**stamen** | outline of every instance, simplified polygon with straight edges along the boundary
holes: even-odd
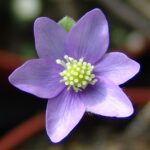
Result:
[[[57,59],[56,62],[57,64],[61,64],[61,60],[59,59]]]
[[[87,80],[90,80],[90,77],[89,76],[85,76],[86,81]]]
[[[75,83],[79,83],[77,82],[80,80],[76,79],[74,81]]]
[[[58,60],[57,58],[56,63],[62,65],[65,69],[66,67],[66,66],[65,62],[59,59]]]
[[[68,79],[73,80],[74,78],[72,76]]]
[[[80,73],[79,78],[83,78],[83,75],[81,74]]]
[[[70,85],[73,85],[75,83],[72,81],[71,80]]]
[[[64,55],[64,59],[68,60],[69,56],[68,58],[68,55]]]
[[[67,82],[65,82],[65,85],[69,85],[69,83]]]
[[[80,58],[79,60],[73,59],[75,58],[70,57],[67,55],[64,56],[65,61],[58,59],[57,58],[56,63],[63,66],[64,67],[64,71],[60,72],[59,75],[63,78],[59,81],[61,82],[65,82],[63,83],[67,86],[67,90],[70,90],[71,87],[75,92],[78,92],[83,90],[89,85],[87,84],[94,85],[97,81],[96,77],[95,79],[95,74],[93,73],[94,67],[92,64],[84,61],[84,58]]]
[[[82,81],[82,85],[85,85],[83,86],[87,85],[87,82],[86,81]]]
[[[74,75],[77,76],[78,76],[78,72],[74,72]]]

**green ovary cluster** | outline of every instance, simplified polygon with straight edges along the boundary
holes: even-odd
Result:
[[[65,54],[64,58],[66,61],[66,62],[62,60],[58,59],[57,58],[56,63],[61,65],[65,68],[64,71],[60,72],[60,76],[62,77],[62,81],[61,79],[60,82],[64,82],[65,85],[68,86],[68,89],[73,88],[75,92],[81,91],[86,88],[88,84],[94,85],[97,81],[95,78],[95,75],[93,73],[94,66],[89,63],[85,62],[83,58],[82,58],[78,60],[75,59],[66,55]]]

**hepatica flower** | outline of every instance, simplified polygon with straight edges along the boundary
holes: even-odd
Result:
[[[68,32],[61,26],[49,18],[43,17],[38,18],[35,22],[34,25],[35,45],[39,58],[30,60],[26,62],[9,76],[9,80],[13,85],[21,90],[25,91],[41,98],[48,99],[46,114],[46,128],[49,138],[54,142],[58,142],[68,135],[73,128],[75,127],[82,117],[85,111],[104,116],[115,117],[129,117],[133,112],[133,107],[130,101],[126,95],[121,89],[119,85],[125,82],[134,76],[138,72],[140,67],[138,63],[127,57],[124,53],[116,52],[106,53],[109,42],[109,34],[107,21],[103,13],[99,9],[95,9],[85,14]]]

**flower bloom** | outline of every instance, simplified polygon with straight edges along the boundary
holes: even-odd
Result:
[[[9,76],[9,80],[15,87],[39,97],[48,99],[46,114],[46,128],[49,138],[54,142],[58,142],[68,135],[73,128],[75,127],[82,117],[85,111],[104,116],[115,117],[125,117],[130,116],[133,112],[133,107],[129,99],[121,89],[119,85],[125,82],[134,76],[138,72],[140,67],[138,63],[127,57],[124,53],[116,52],[106,53],[109,42],[109,34],[107,21],[103,13],[98,9],[94,9],[83,16],[72,28],[68,33],[62,27],[52,20],[45,17],[41,17],[36,20],[34,25],[35,43],[36,48],[39,59],[33,59],[26,62]]]

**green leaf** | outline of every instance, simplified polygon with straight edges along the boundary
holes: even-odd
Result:
[[[70,30],[74,25],[76,23],[71,17],[65,16],[65,17],[61,19],[58,23],[58,24],[64,28],[67,32],[70,31]]]

